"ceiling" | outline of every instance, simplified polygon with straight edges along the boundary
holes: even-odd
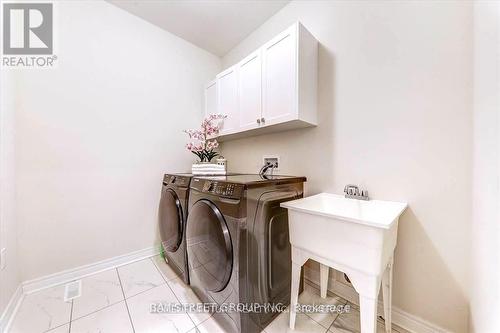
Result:
[[[168,0],[107,0],[111,3],[168,31],[220,57],[224,55],[264,22],[287,4],[290,0]]]

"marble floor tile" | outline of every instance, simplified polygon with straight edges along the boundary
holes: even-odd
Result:
[[[145,260],[99,273],[82,279],[82,296],[68,303],[63,301],[64,285],[43,290],[26,296],[14,320],[9,333],[67,333],[92,332],[101,333],[112,332],[159,332],[225,333],[209,313],[182,312],[176,313],[151,313],[151,304],[156,303],[180,305],[184,304],[201,303],[196,295],[159,257]],[[346,313],[298,313],[295,330],[289,330],[289,313],[285,311],[264,329],[264,333],[290,333],[294,332],[321,333],[333,333],[360,332],[359,307],[337,296],[332,296],[322,299],[316,286],[306,282],[303,293],[299,297],[299,304],[309,304],[350,305],[350,311]],[[377,325],[377,333],[384,333],[384,322],[379,318]],[[393,333],[406,332],[393,325]],[[129,296],[123,302],[123,293]]]
[[[321,298],[319,290],[313,286],[307,283],[304,283],[304,290],[299,296],[299,305],[333,305],[343,307],[348,301],[338,296],[332,296],[328,295],[325,299]],[[304,313],[325,328],[328,329],[334,321],[338,315],[338,311],[326,313],[312,312]]]
[[[116,269],[112,269],[89,276],[82,279],[82,295],[73,301],[73,306],[72,319],[74,320],[118,302],[124,299],[123,294]]]
[[[136,333],[145,332],[187,332],[196,326],[185,312],[179,313],[151,313],[151,304],[155,303],[170,304],[180,304],[168,285],[164,284],[155,288],[139,294],[126,300]]]
[[[215,319],[211,317],[201,323],[189,332],[190,333],[226,333],[219,325],[215,320]]]
[[[392,327],[393,332],[396,333],[411,333],[411,332],[403,328],[393,324]]]
[[[71,322],[71,333],[117,333],[115,332],[125,333],[134,331],[127,311],[125,301],[123,301],[118,303],[93,313]]]
[[[169,281],[168,280],[168,284],[171,289],[181,304],[191,304],[202,303],[190,287],[185,284],[180,278],[176,278]],[[197,325],[204,321],[205,321],[211,317],[211,314],[207,312],[189,312],[188,310],[188,314],[193,321],[195,325]]]
[[[157,267],[166,281],[177,278],[178,276],[159,254],[156,256],[152,257],[151,259]]]
[[[360,333],[360,315],[359,311],[357,307],[351,306],[350,311],[340,314],[335,320],[330,328],[328,332],[333,333]],[[377,333],[385,333],[385,326],[383,320],[377,320]],[[393,332],[398,332],[393,329]]]
[[[148,258],[140,261],[123,266],[118,267],[118,271],[124,293],[126,298],[136,295],[140,293],[158,286],[164,284],[165,282],[163,278],[152,261]]]
[[[64,284],[29,294],[24,299],[15,317],[10,330],[11,333],[24,333],[28,332],[32,333],[43,332],[56,328],[64,324],[69,323],[71,311],[71,302],[64,302]]]
[[[306,315],[298,313],[296,319],[295,329],[291,330],[289,326],[289,311],[282,313],[270,324],[264,329],[264,332],[269,333],[323,333],[328,330],[316,322]]]
[[[63,325],[56,328],[50,330],[45,333],[69,333],[70,331],[70,323]]]

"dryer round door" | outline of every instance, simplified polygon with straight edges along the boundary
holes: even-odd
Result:
[[[227,225],[223,216],[217,207],[209,200],[202,199],[196,202],[190,209],[190,213],[188,217],[186,234],[188,258],[190,269],[190,274],[194,275],[204,289],[214,292],[218,292],[224,289],[229,281],[231,274],[233,262],[233,252],[231,239]]]
[[[161,241],[164,250],[170,252],[176,252],[181,243],[183,232],[183,215],[181,203],[176,193],[172,189],[168,188],[163,190],[160,202],[159,217],[159,225]]]

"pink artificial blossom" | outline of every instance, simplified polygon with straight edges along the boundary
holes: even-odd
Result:
[[[219,145],[217,141],[217,140],[214,139],[214,140],[207,141],[206,148],[206,149],[211,150],[217,148]]]
[[[188,134],[190,138],[198,140],[202,140],[203,138],[204,133],[202,131],[198,130],[184,130],[184,132]]]
[[[202,144],[200,143],[195,143],[191,142],[186,145],[186,147],[187,149],[192,152],[199,152],[203,151],[204,148]]]
[[[228,118],[227,117],[227,115],[221,114],[210,114],[208,118],[211,120],[222,119]]]
[[[183,131],[191,138],[197,141],[186,144],[186,149],[195,154],[199,157],[201,161],[205,160],[209,161],[219,153],[212,151],[219,146],[219,145],[215,137],[219,134],[220,130],[221,120],[222,120],[228,117],[222,114],[211,114],[202,121],[201,130],[188,129]],[[220,120],[215,124],[213,123],[217,120]]]

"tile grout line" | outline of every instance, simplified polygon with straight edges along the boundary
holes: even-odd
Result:
[[[329,332],[332,327],[337,319],[340,317],[341,313],[340,314],[339,312],[333,321],[328,328],[327,327],[326,333]],[[349,302],[348,300],[344,300],[347,301],[343,304],[344,308]]]
[[[333,324],[337,319],[340,315],[340,313],[337,313],[334,319],[331,324],[327,327],[325,333],[329,331]],[[345,301],[345,303],[343,302],[342,301],[340,305],[346,306],[344,305],[346,305],[350,302],[339,295],[332,293],[334,295]],[[304,280],[304,284],[307,284],[318,292],[320,292],[320,291],[316,286],[305,281]],[[307,317],[319,325],[324,328],[324,326],[322,325],[313,318],[306,313],[304,313]],[[328,298],[328,293],[327,296]]]
[[[107,305],[106,306],[93,311],[89,313],[74,319],[74,320],[71,321],[76,321],[89,316],[96,313],[118,304],[124,301],[125,300],[121,300]]]
[[[340,316],[341,314],[339,313],[336,317],[335,319],[329,327],[326,332],[329,332],[335,322]],[[391,328],[394,333],[399,333],[399,331],[398,330],[394,328],[394,323]],[[379,320],[378,315],[377,318],[376,324],[378,325],[379,323],[382,324]],[[344,305],[344,306],[348,304],[348,303],[352,304],[351,302],[347,301],[346,302]],[[358,309],[354,309],[359,312],[360,310]],[[383,324],[384,326],[385,329],[385,320]]]
[[[322,327],[323,328],[325,328],[325,326],[324,326],[313,318],[307,313],[301,313],[304,314],[306,316],[315,323]],[[339,315],[339,313],[337,313],[332,322],[328,327],[326,327],[327,332],[331,326],[335,320],[336,320]]]
[[[163,279],[166,283],[167,287],[170,289],[174,296],[181,305],[183,305],[182,304],[179,298],[174,291],[170,286],[168,282],[152,258],[150,258],[150,259],[154,266],[157,270],[160,275],[161,275]],[[191,321],[193,324],[195,329],[197,327],[196,323],[194,321],[191,317],[186,311],[185,313]]]
[[[119,268],[115,268],[119,281],[122,292],[124,299],[125,304],[129,318],[133,331],[135,333],[135,328],[132,320],[131,317],[130,311],[128,305],[124,291],[120,276],[118,269]]]
[[[351,304],[351,309],[355,309],[354,310],[359,312],[359,308],[356,308],[352,306],[356,304],[354,304],[341,296],[332,292],[332,294],[337,296],[345,300],[344,306]],[[326,332],[329,332],[330,330],[333,326],[336,320],[340,317],[341,313],[338,313],[334,320],[329,326]],[[304,282],[306,283],[310,286],[314,288],[315,290],[319,291],[319,288],[313,283]],[[393,328],[393,331],[395,331],[395,333],[399,333],[398,331]],[[379,319],[377,317],[377,323],[379,323]],[[316,322],[314,319],[308,316],[311,319]]]
[[[72,323],[73,313],[74,303],[74,299],[72,299],[71,302],[70,320],[69,324],[69,328],[68,332],[70,333],[71,331]]]
[[[174,296],[180,304],[182,304],[180,300],[176,294],[169,285],[168,281],[166,279],[162,273],[159,268],[153,260],[151,258],[151,261],[158,272],[161,276],[165,282],[165,283],[169,289],[170,289]]]
[[[162,286],[168,283],[162,283],[162,284],[152,287],[146,290],[141,291],[136,294],[129,296],[124,298],[124,300],[127,300],[135,297],[142,294],[150,291],[154,289]]]
[[[164,275],[163,274],[160,270],[158,266],[156,264],[152,258],[150,258],[150,260],[156,269],[159,273],[162,278],[165,282],[166,283],[168,284],[168,282]],[[175,296],[175,293],[174,294]]]
[[[49,330],[43,331],[43,333],[47,333],[53,330],[57,329],[66,325],[69,325],[69,329],[71,329],[72,312],[73,310],[73,300],[71,300],[71,304],[70,315],[69,322],[67,322],[63,324],[47,329]],[[9,330],[10,332],[10,327]]]
[[[169,284],[166,282],[161,283],[161,284],[150,288],[139,292],[133,295],[126,297],[122,288],[122,292],[124,296],[124,300],[128,300],[129,299],[137,296],[146,292],[151,291],[151,290],[159,287],[164,285],[165,284]],[[121,281],[119,277],[120,283],[121,286]],[[165,281],[164,277],[163,280]],[[145,258],[148,259],[150,258]],[[118,301],[117,303],[119,303]],[[115,302],[114,304],[116,304]]]
[[[62,327],[69,324],[69,322],[56,326],[44,331],[41,332],[43,333],[49,333],[49,332]],[[10,328],[9,326],[9,331],[5,331],[5,333],[10,333]],[[3,331],[2,333],[4,333]]]
[[[116,301],[96,310],[94,310],[86,314],[79,317],[73,318],[73,303],[72,305],[70,318],[70,322],[79,320],[80,319],[87,317],[98,312],[102,310],[104,310],[121,302],[125,301],[125,297],[123,300]],[[106,271],[116,270],[115,269],[117,268],[111,268],[107,270]],[[59,327],[65,325],[65,324],[61,325],[56,327]],[[123,289],[122,291],[122,296],[123,294]],[[132,297],[134,296],[130,296],[129,298]],[[120,280],[119,283],[121,284]],[[146,291],[141,292],[142,293]],[[74,302],[74,300],[71,301]],[[117,275],[118,277],[118,272]],[[152,289],[147,289],[150,290]]]
[[[213,313],[208,312],[210,313],[209,314],[208,318],[205,319],[196,324],[189,314],[188,315],[195,326],[195,328],[196,328],[204,323],[210,319],[213,318]],[[169,282],[170,281],[177,279],[183,281],[180,277],[176,277],[172,279],[168,280],[165,279],[165,276],[164,278],[166,281],[167,286],[168,286],[180,303],[180,299],[177,296],[173,289],[170,287]],[[159,268],[154,261],[153,262],[159,271]],[[163,277],[163,274],[162,275]]]
[[[328,292],[341,298],[347,301],[344,305],[351,304],[351,308],[359,312],[360,311],[359,307],[355,304],[347,300],[343,297],[339,295],[332,292],[332,291],[328,290]],[[317,291],[320,291],[319,286],[310,280],[306,279],[305,278],[304,284],[308,285]],[[382,317],[382,316],[377,315],[377,324],[380,323],[384,325],[385,325],[385,321]],[[327,330],[327,331],[331,329],[333,325],[334,322],[340,317],[340,313],[337,315],[332,323]],[[395,324],[393,322],[392,326],[392,330],[396,333],[400,333],[397,328],[394,328]],[[315,321],[313,318],[306,314],[309,318]]]
[[[165,277],[161,272],[157,264],[154,262],[153,257],[149,258],[151,259],[154,265],[160,273],[165,281],[167,285],[174,295],[179,302],[181,304],[182,304],[180,300],[172,288],[170,287],[169,282],[175,279],[181,279],[178,277],[176,277],[172,279],[168,280]],[[188,316],[191,320],[195,326],[194,328],[196,328],[204,323],[213,317],[213,313],[209,313],[209,317],[201,321],[200,323],[196,324],[189,314],[188,315]]]

